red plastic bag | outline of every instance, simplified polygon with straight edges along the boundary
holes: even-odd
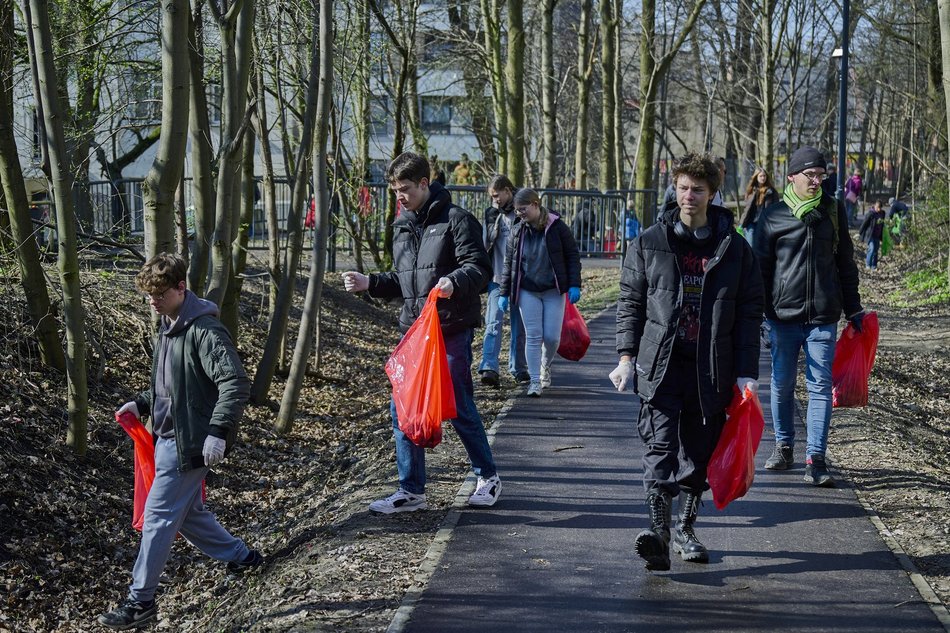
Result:
[[[879,322],[876,312],[868,312],[862,322],[862,332],[857,333],[849,322],[844,329],[836,345],[832,371],[832,407],[865,407],[868,402],[868,382],[875,360],[879,334]]]
[[[116,415],[116,420],[133,440],[134,444],[134,478],[133,517],[132,526],[141,532],[143,524],[144,506],[155,475],[154,448],[152,435],[137,417],[132,412],[127,411]]]
[[[585,321],[575,306],[568,301],[565,306],[564,315],[559,346],[557,353],[567,360],[578,361],[584,356],[591,343],[589,331]]]
[[[406,333],[386,363],[385,369],[393,386],[392,392],[400,430],[417,446],[428,448],[437,446],[442,440],[441,422],[456,417],[457,413],[453,387],[436,305],[438,291],[434,288],[429,294],[425,305],[419,317]]]
[[[756,393],[747,388],[740,394],[738,387],[734,387],[735,395],[732,402],[726,410],[727,419],[718,443],[708,464],[707,476],[716,507],[722,510],[732,501],[745,495],[754,480],[755,468],[754,458],[764,430],[764,418],[761,405]]]

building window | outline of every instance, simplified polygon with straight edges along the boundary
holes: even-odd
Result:
[[[133,122],[142,125],[156,125],[161,122],[162,106],[162,85],[160,81],[153,81],[138,73],[132,78],[130,96],[130,110],[129,115]]]
[[[388,135],[390,116],[388,104],[388,98],[385,96],[372,96],[370,102],[370,132],[375,135]]]
[[[206,94],[207,104],[209,116],[209,125],[220,125],[222,117],[221,105],[222,97],[222,87],[218,84],[208,84]]]
[[[451,134],[452,112],[452,105],[449,99],[438,97],[421,97],[421,126],[424,132],[439,134]]]

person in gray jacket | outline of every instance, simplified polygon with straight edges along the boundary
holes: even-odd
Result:
[[[210,468],[221,462],[232,448],[249,391],[249,381],[227,330],[218,319],[218,307],[186,290],[187,264],[177,254],[161,253],[147,261],[136,278],[136,287],[148,298],[153,309],[161,318],[152,364],[151,388],[121,407],[116,414],[130,412],[137,417],[151,414],[155,453],[155,476],[145,505],[142,538],[127,597],[117,608],[98,617],[99,624],[115,629],[134,628],[157,617],[156,588],[177,533],[212,558],[227,562],[228,570],[235,574],[263,564],[263,556],[224,529],[202,501],[202,483]]]

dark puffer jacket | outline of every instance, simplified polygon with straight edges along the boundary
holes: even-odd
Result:
[[[399,318],[400,329],[405,333],[419,316],[429,293],[441,277],[448,277],[454,285],[452,297],[439,299],[437,305],[443,334],[452,334],[481,325],[481,304],[479,295],[490,279],[490,263],[483,243],[481,226],[472,214],[452,204],[449,192],[438,183],[430,183],[430,198],[420,213],[404,210],[393,224],[393,272],[370,274],[368,291],[371,296],[390,299],[402,297],[404,302]]]
[[[825,324],[838,322],[843,310],[846,317],[850,317],[862,311],[858,287],[858,272],[853,257],[853,245],[848,229],[847,215],[843,206],[824,193],[817,209],[822,215],[819,221],[809,226],[794,216],[785,202],[781,201],[767,208],[760,214],[753,238],[753,246],[762,272],[766,297],[765,314],[770,319],[794,323]],[[836,214],[837,222],[832,222],[832,214]]]
[[[562,295],[572,287],[581,288],[581,265],[578,247],[570,228],[554,213],[548,210],[548,219],[544,233],[549,257],[554,271],[556,287]],[[532,230],[526,222],[522,221],[514,225],[507,247],[504,270],[500,287],[501,296],[513,297],[516,304],[520,289],[522,273],[521,268],[522,255],[524,247],[525,231]]]
[[[757,378],[759,373],[760,325],[762,320],[763,294],[759,270],[751,248],[733,229],[733,215],[722,207],[710,207],[708,219],[715,230],[716,248],[708,263],[703,282],[700,307],[700,329],[697,342],[697,374],[703,415],[709,417],[721,413],[732,398],[733,386],[739,376]],[[675,204],[664,211],[659,221],[636,238],[623,263],[617,314],[617,352],[636,357],[637,393],[647,402],[653,397],[667,370],[673,350],[683,300],[681,267],[672,240],[676,239],[672,228],[679,211]]]

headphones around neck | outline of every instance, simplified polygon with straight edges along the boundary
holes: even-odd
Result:
[[[681,220],[677,220],[673,226],[673,231],[675,236],[682,241],[691,243],[700,246],[706,245],[713,238],[713,231],[709,224],[707,224],[694,230],[690,230]]]

